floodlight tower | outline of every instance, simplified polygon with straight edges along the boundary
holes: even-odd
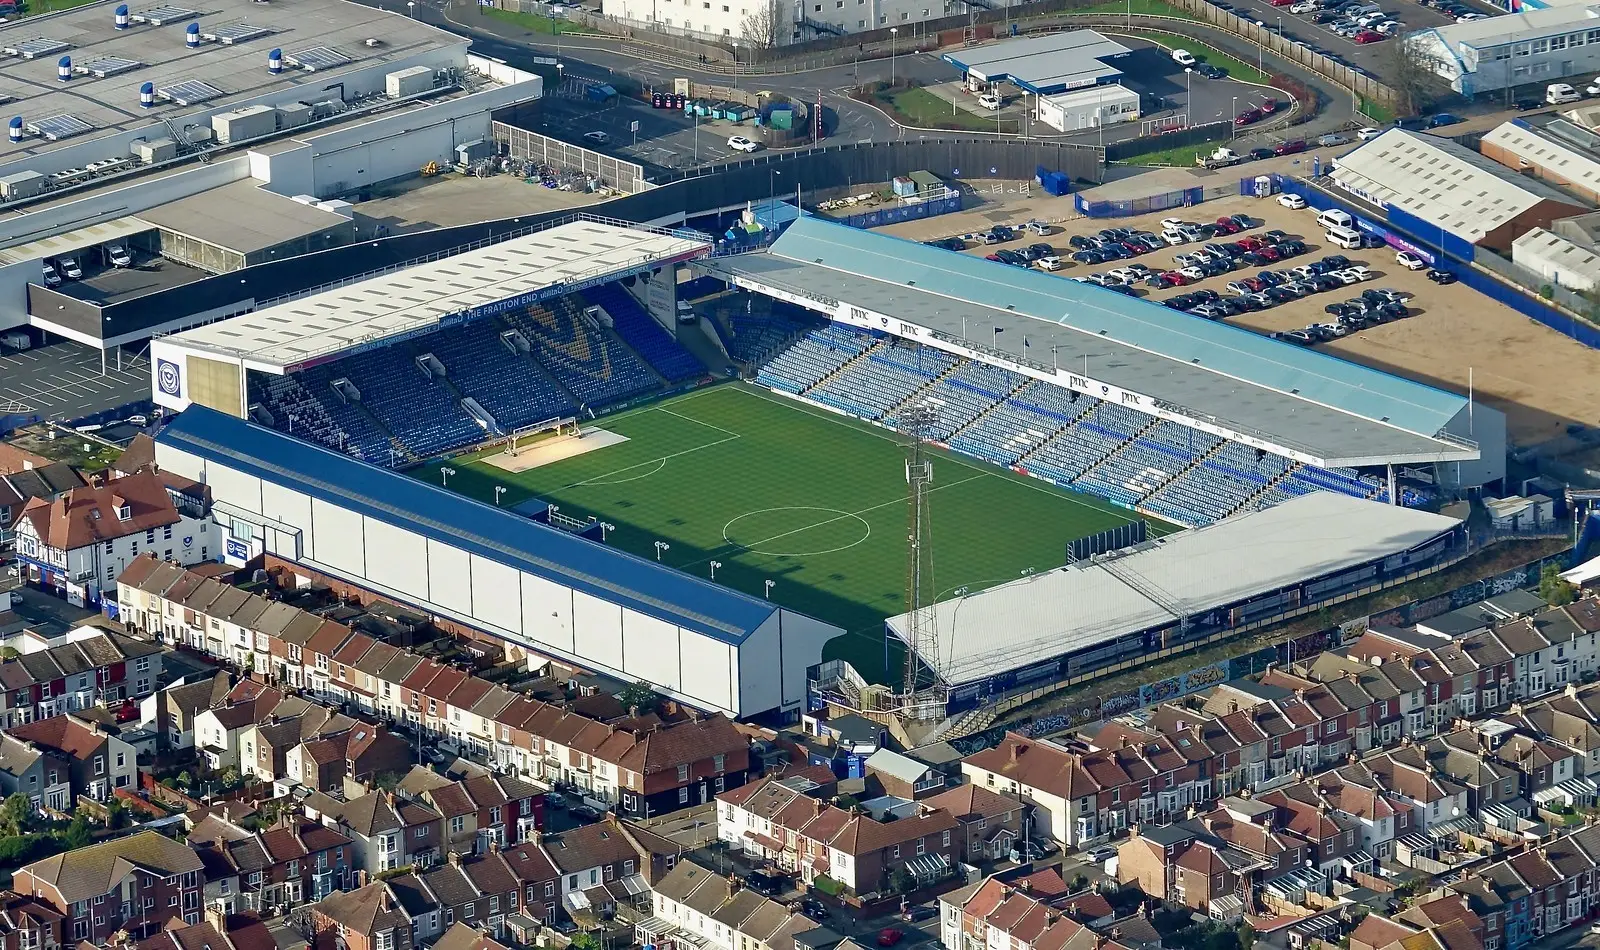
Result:
[[[908,564],[907,579],[908,625],[904,680],[905,704],[911,708],[918,686],[918,668],[921,656],[936,656],[938,648],[933,613],[934,607],[928,600],[933,581],[931,539],[926,496],[933,479],[932,458],[925,450],[925,440],[937,421],[936,407],[924,404],[909,408],[899,416],[899,429],[910,438],[905,468],[908,487]]]

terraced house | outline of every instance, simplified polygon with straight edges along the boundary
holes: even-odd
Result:
[[[0,662],[0,725],[7,727],[97,706],[115,706],[127,701],[138,701],[154,693],[161,671],[161,650],[154,645],[93,628],[77,628],[70,642]]]
[[[721,792],[747,782],[751,765],[748,740],[723,716],[703,716],[669,702],[660,711],[605,719],[522,697],[463,670],[420,657],[344,626],[229,587],[206,572],[184,570],[141,556],[120,577],[118,598],[131,625],[254,669],[270,683],[299,688],[317,700],[391,718],[446,750],[476,755],[524,778],[563,783],[625,815],[649,816],[712,801]],[[251,768],[239,754],[248,729],[266,725],[268,711],[252,710],[218,717],[231,719],[219,741],[206,712],[197,716],[196,730],[210,731],[216,751],[206,755],[220,764]],[[311,756],[331,767],[315,769],[320,782],[337,769],[327,748],[317,746]],[[267,740],[274,771],[283,737],[275,734]],[[265,775],[258,743],[256,774]]]
[[[63,915],[63,931],[67,940],[103,945],[111,935],[124,930],[138,939],[153,934],[175,918],[191,924],[200,921],[204,877],[202,859],[187,846],[150,830],[47,858],[21,868],[14,874],[14,891],[39,899]]]

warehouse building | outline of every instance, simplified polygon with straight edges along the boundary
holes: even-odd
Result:
[[[1600,137],[1565,120],[1555,120],[1541,127],[1536,127],[1521,119],[1503,123],[1485,135],[1478,145],[1481,153],[1520,174],[1534,177],[1592,203],[1600,202],[1600,156],[1582,144],[1586,140],[1600,142]]]
[[[1580,243],[1560,234],[1537,227],[1516,239],[1512,248],[1512,260],[1518,265],[1541,276],[1555,286],[1586,292],[1593,291],[1600,286],[1600,256],[1593,245]]]
[[[1471,96],[1521,85],[1566,80],[1581,86],[1579,79],[1600,71],[1600,4],[1553,6],[1463,23],[1450,24],[1408,34],[1407,43],[1413,43],[1435,72],[1461,94]]]
[[[823,643],[844,631],[772,603],[533,520],[526,504],[518,511],[497,507],[198,405],[182,413],[157,437],[156,456],[161,469],[208,485],[226,541],[325,575],[576,667],[649,684],[662,694],[704,709],[743,718],[765,713],[794,716],[804,705],[807,667],[820,662]]]
[[[1504,166],[1449,139],[1394,129],[1341,157],[1331,179],[1336,186],[1369,203],[1388,210],[1391,222],[1425,235],[1437,229],[1465,243],[1509,253],[1515,239],[1532,228],[1549,228],[1554,221],[1590,210],[1580,200],[1534,178],[1515,174]]]
[[[976,92],[1007,82],[1028,93],[1043,96],[1115,82],[1124,74],[1108,61],[1125,57],[1131,50],[1093,30],[1075,30],[1025,38],[1012,38],[942,54],[941,58],[962,71],[969,90]]]
[[[1137,121],[1140,116],[1140,97],[1138,93],[1121,85],[1106,85],[1053,95],[1037,97],[1037,118],[1043,123],[1063,132],[1078,131]]]
[[[244,0],[219,0],[205,8],[93,4],[0,26],[0,46],[19,51],[6,66],[13,82],[8,139],[0,145],[0,330],[29,325],[106,350],[255,306],[248,298],[186,314],[138,306],[145,295],[256,263],[348,242],[357,238],[348,206],[326,200],[415,173],[428,161],[452,164],[460,146],[492,141],[491,116],[541,96],[540,78],[468,52],[469,41],[398,13],[335,0],[303,0],[287,7]],[[46,287],[43,265],[66,255],[83,267],[86,280]],[[139,266],[112,274],[106,247],[115,243],[132,250]]]

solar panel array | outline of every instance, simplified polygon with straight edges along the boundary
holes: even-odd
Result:
[[[293,67],[314,71],[334,68],[351,62],[351,58],[329,47],[317,46],[284,55],[285,61]]]
[[[26,125],[27,131],[50,141],[57,141],[83,134],[93,130],[92,126],[76,116],[68,114],[60,114],[31,122]]]
[[[198,104],[224,96],[224,92],[208,82],[196,79],[185,79],[156,88],[157,95],[164,100],[183,106]]]
[[[193,19],[198,15],[197,11],[185,8],[162,5],[134,14],[132,18],[134,22],[145,23],[156,26]]]
[[[209,41],[219,42],[225,45],[231,45],[248,41],[272,33],[271,28],[258,26],[245,23],[237,23],[223,26],[201,35]]]
[[[108,56],[97,58],[81,64],[80,68],[96,78],[103,78],[139,69],[145,65],[141,62],[120,57]]]
[[[16,44],[4,46],[4,53],[30,59],[41,56],[46,56],[66,50],[70,48],[70,43],[45,37],[36,37]]]

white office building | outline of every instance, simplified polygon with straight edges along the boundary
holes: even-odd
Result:
[[[1578,85],[1600,70],[1600,4],[1561,6],[1443,26],[1411,34],[1407,37],[1430,62],[1436,74],[1449,82],[1454,90],[1468,96],[1526,84],[1565,81]]]

